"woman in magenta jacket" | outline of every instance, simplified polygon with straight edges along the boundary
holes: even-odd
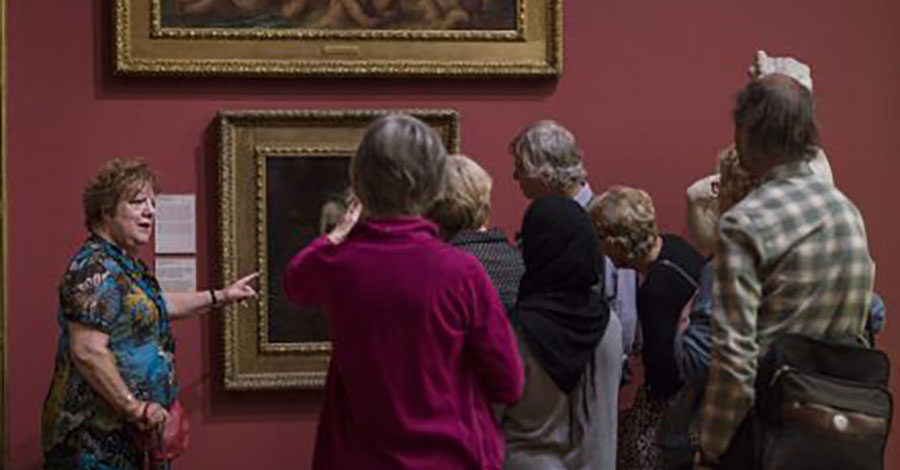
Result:
[[[358,198],[337,228],[302,249],[287,266],[284,288],[288,297],[299,306],[319,306],[327,312],[333,346],[312,468],[316,469],[500,469],[503,464],[504,447],[501,433],[491,414],[491,403],[516,403],[523,391],[523,368],[504,309],[478,260],[441,242],[436,225],[420,217],[439,193],[445,173],[446,151],[437,133],[418,119],[403,115],[389,115],[371,124],[350,164],[351,185]]]

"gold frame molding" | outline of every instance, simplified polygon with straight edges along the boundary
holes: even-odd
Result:
[[[268,241],[267,224],[268,218],[266,196],[267,192],[266,159],[273,158],[310,157],[315,158],[351,158],[355,149],[347,146],[327,147],[312,147],[298,146],[278,147],[262,146],[255,149],[255,156],[257,187],[256,199],[257,205],[257,246],[258,266],[262,267],[267,265]],[[270,298],[268,272],[264,269],[260,269],[259,294],[258,300],[259,334],[259,348],[262,353],[288,353],[295,352],[307,355],[326,354],[331,352],[330,342],[271,342],[269,336],[269,307],[268,303]]]
[[[6,21],[7,4],[6,0],[0,0],[0,469],[6,468],[9,451],[7,416],[7,339],[8,335],[7,326],[7,278],[8,274],[7,263],[8,241],[7,218],[7,136],[7,43],[6,36],[7,32]]]
[[[265,162],[267,158],[298,157],[342,157],[352,155],[368,123],[385,114],[400,112],[418,117],[435,128],[444,139],[449,151],[457,153],[459,146],[458,112],[451,109],[368,109],[364,110],[275,110],[221,111],[217,118],[219,130],[219,168],[220,254],[225,284],[235,281],[242,274],[255,271],[261,272],[259,301],[243,305],[235,304],[227,306],[224,313],[225,388],[229,390],[296,389],[323,388],[331,349],[330,342],[273,343],[268,339],[268,274],[264,268],[268,265]]]
[[[129,75],[201,75],[280,76],[439,76],[443,77],[558,76],[562,71],[562,0],[517,0],[519,10],[516,29],[497,31],[375,30],[320,30],[288,28],[207,28],[163,27],[161,16],[161,0],[115,0],[116,52],[115,73]]]

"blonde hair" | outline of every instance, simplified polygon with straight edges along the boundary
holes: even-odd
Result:
[[[615,186],[593,200],[589,206],[588,210],[604,249],[608,253],[620,253],[628,266],[636,266],[650,254],[659,235],[658,228],[655,219],[655,210],[652,199],[646,191],[623,186]]]
[[[718,215],[723,214],[739,202],[753,190],[761,184],[761,179],[753,176],[742,167],[737,153],[733,146],[720,153],[719,162],[719,171],[720,177],[718,199]]]
[[[473,160],[463,155],[453,155],[448,157],[444,191],[436,201],[426,216],[437,223],[440,228],[442,236],[446,239],[450,239],[459,231],[465,229],[478,229],[487,223],[490,212],[490,197],[492,186],[492,179],[488,173]]]
[[[105,162],[83,190],[82,199],[85,227],[90,231],[95,229],[103,222],[104,216],[114,213],[116,206],[119,202],[130,198],[147,186],[158,192],[159,188],[156,174],[142,158],[130,157],[120,157]]]
[[[369,213],[377,215],[419,215],[427,210],[442,190],[447,152],[439,135],[435,130],[417,118],[402,114],[391,114],[378,119],[368,127],[356,152],[350,163],[350,177],[353,190]]]

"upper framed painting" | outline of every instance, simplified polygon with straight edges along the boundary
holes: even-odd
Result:
[[[459,147],[458,114],[452,109],[367,110],[292,110],[224,111],[219,114],[220,146],[219,188],[222,274],[227,284],[246,273],[259,271],[259,296],[256,301],[225,306],[225,387],[231,390],[299,388],[321,388],[324,383],[331,350],[326,315],[319,309],[300,309],[289,302],[282,288],[282,274],[292,256],[316,237],[328,232],[342,215],[349,184],[349,163],[368,125],[377,118],[392,112],[402,112],[416,116],[435,129],[450,152],[457,152]]]
[[[445,77],[558,76],[562,70],[562,0],[116,0],[116,73],[133,75],[338,76],[426,76]]]

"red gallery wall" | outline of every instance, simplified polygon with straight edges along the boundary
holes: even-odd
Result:
[[[900,295],[892,288],[900,284],[900,223],[896,218],[898,160],[895,141],[900,121],[900,3],[895,0],[763,0],[747,2],[708,0],[565,0],[565,73],[559,81],[521,80],[451,81],[447,80],[139,79],[113,78],[110,72],[110,2],[7,0],[9,68],[8,189],[9,230],[8,289],[8,429],[10,469],[40,468],[39,412],[50,378],[56,342],[56,284],[67,260],[84,236],[79,196],[84,183],[102,161],[116,155],[143,155],[162,173],[165,192],[197,194],[199,207],[198,235],[199,285],[206,286],[216,275],[214,142],[210,126],[217,110],[253,108],[451,107],[460,110],[463,151],[479,159],[495,178],[494,223],[514,232],[526,204],[512,178],[507,142],[518,129],[537,118],[552,117],[573,128],[583,147],[595,189],[618,183],[646,188],[654,195],[663,228],[683,232],[685,215],[684,187],[714,167],[716,151],[731,141],[729,110],[755,49],[793,54],[812,64],[824,138],[839,185],[866,215],[872,252],[879,264],[877,283],[891,313],[882,343],[900,365],[900,324],[891,315],[900,309]],[[178,324],[180,378],[193,421],[192,447],[178,465],[182,469],[306,468],[310,463],[319,398],[318,392],[230,393],[222,390],[221,324],[215,316]],[[887,469],[900,467],[900,439],[890,445]]]

